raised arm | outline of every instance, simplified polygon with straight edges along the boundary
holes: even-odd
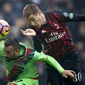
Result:
[[[85,21],[85,14],[80,14],[72,13],[64,12],[54,11],[56,17],[56,13],[57,14],[66,22],[78,22]]]

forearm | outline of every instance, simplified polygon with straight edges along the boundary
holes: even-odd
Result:
[[[85,14],[74,14],[74,16],[73,21],[80,22],[81,21],[85,21]]]
[[[62,12],[55,12],[58,13],[59,16],[66,22],[76,22],[85,21],[85,14],[78,14],[74,13]]]
[[[80,22],[83,21],[81,22],[85,21],[85,14],[79,14],[69,13],[65,13],[64,11],[63,15],[65,15],[63,17],[64,21],[69,22]]]
[[[60,64],[53,58],[51,56],[47,55],[42,52],[40,53],[36,51],[35,52],[34,58],[33,56],[34,61],[38,61],[45,62],[52,66],[57,70],[58,70],[59,74],[60,73],[61,75],[64,70]]]
[[[46,55],[48,56],[45,58],[47,58],[46,61],[49,65],[53,66],[61,75],[62,73],[64,70],[64,69],[55,59],[50,56]]]
[[[68,70],[64,70],[64,68],[62,68],[62,66],[52,57],[43,53],[44,52],[38,53],[40,52],[35,51],[35,53],[33,57],[32,58],[34,62],[39,61],[45,62],[52,66],[61,74],[62,74],[63,77],[67,78],[68,76],[73,77],[75,76],[73,74],[72,71]]]

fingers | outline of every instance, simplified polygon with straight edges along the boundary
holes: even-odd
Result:
[[[25,31],[21,29],[22,34],[23,33],[28,33],[33,31],[29,29],[27,29]]]
[[[26,29],[26,33],[28,31],[30,31],[30,29]]]
[[[21,29],[21,32],[23,32],[25,31]]]
[[[72,70],[69,70],[73,73],[74,77],[72,78],[75,78],[76,74],[76,72]]]
[[[68,75],[72,78],[75,78],[74,74],[70,73],[72,74]]]
[[[25,32],[25,31],[21,29],[22,34],[26,33]]]
[[[76,72],[72,70],[70,70],[75,76]]]
[[[68,76],[64,75],[64,78],[68,78]]]
[[[65,76],[73,78],[75,77],[74,74],[75,72],[71,70],[67,70],[65,71],[64,72],[64,76]]]
[[[72,70],[68,70],[70,71],[69,76],[74,79],[75,79],[76,73]]]
[[[23,35],[27,35],[27,32],[21,29],[21,31]]]
[[[21,32],[24,34],[29,32],[26,30],[25,31],[21,29]]]

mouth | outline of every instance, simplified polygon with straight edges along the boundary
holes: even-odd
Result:
[[[10,58],[7,56],[5,56],[5,58]]]

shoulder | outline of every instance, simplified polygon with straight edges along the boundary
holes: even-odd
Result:
[[[0,42],[0,49],[3,49],[4,47],[5,40],[1,41]]]
[[[32,49],[32,47],[28,44],[26,44],[19,42],[19,45],[24,47]]]
[[[60,14],[61,12],[62,11],[50,10],[49,11],[45,11],[44,14],[54,14],[55,13]]]

